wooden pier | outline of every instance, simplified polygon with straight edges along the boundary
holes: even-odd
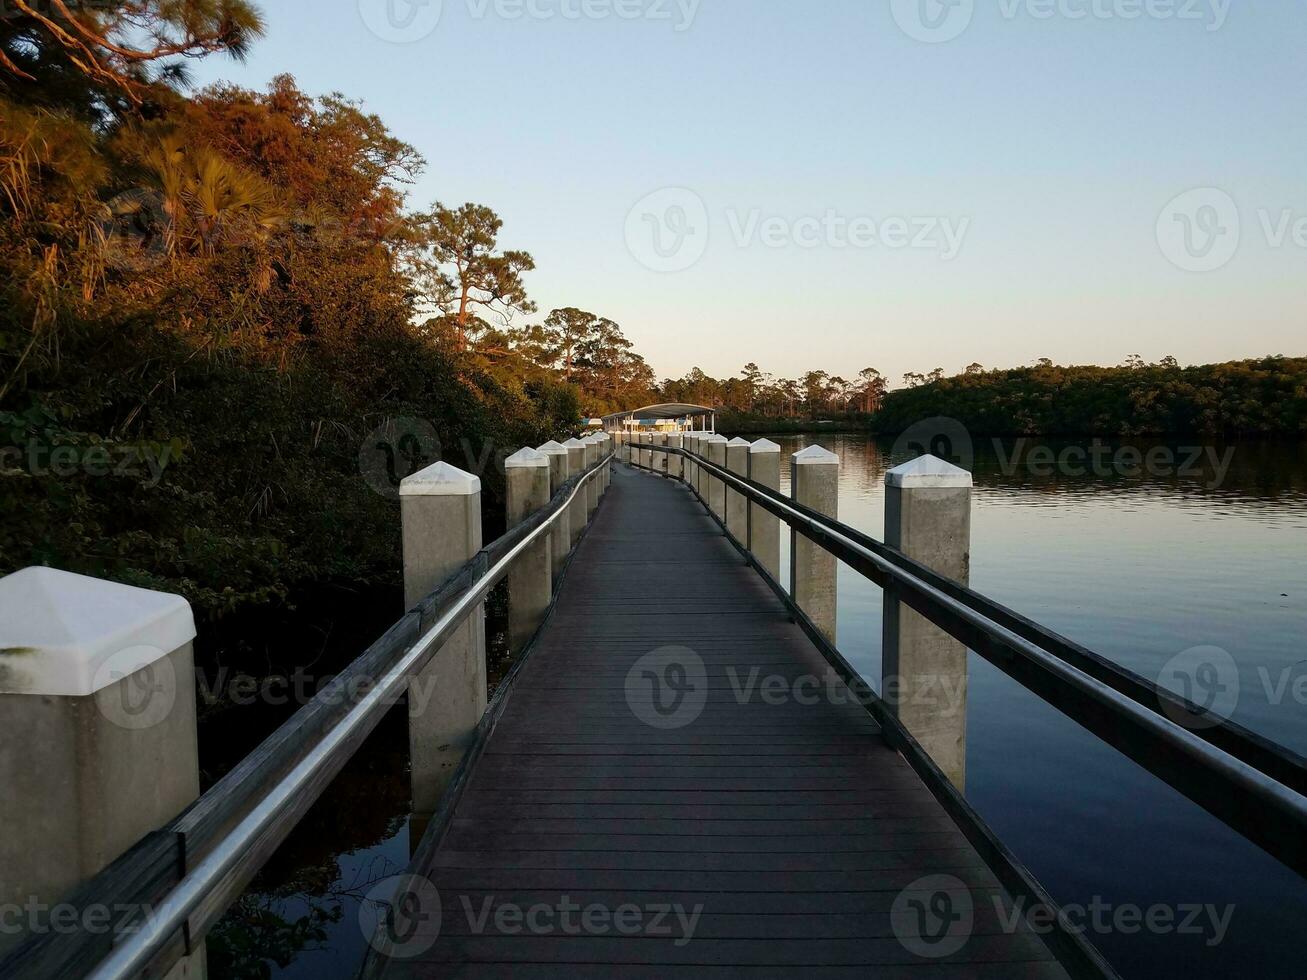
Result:
[[[1024,929],[1004,935],[996,909],[1013,907],[993,872],[832,671],[784,607],[685,488],[659,477],[620,467],[595,522],[581,544],[552,613],[518,677],[437,847],[414,872],[428,877],[440,895],[441,929],[429,951],[388,964],[385,978],[471,978],[880,977],[1066,977],[1042,942]],[[937,960],[923,960],[896,938],[890,914],[897,895],[913,881],[944,874],[964,882],[976,901],[971,937],[961,950]],[[611,925],[568,936],[554,923],[540,936],[513,920],[500,931],[485,909],[555,907],[565,899],[580,906],[638,907],[642,932],[622,936]],[[673,704],[673,692],[655,689],[669,664],[696,671],[701,663],[708,690],[702,706],[683,702],[658,729],[649,724],[653,697],[665,694],[664,709]],[[762,699],[759,677],[822,687],[815,698]],[[691,937],[682,936],[673,914],[654,926],[652,908],[702,909]],[[831,682],[847,696],[826,697]],[[910,912],[897,927],[913,929]]]

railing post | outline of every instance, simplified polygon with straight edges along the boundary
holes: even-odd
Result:
[[[837,559],[805,537],[791,530],[791,593],[794,600],[832,644],[836,642],[837,602]],[[838,518],[838,482],[840,461],[837,455],[816,444],[792,455],[792,499],[830,518]]]
[[[748,532],[748,500],[743,494],[728,488],[726,492],[725,514],[728,532],[739,544],[747,546]],[[748,477],[750,443],[746,440],[738,437],[729,441],[726,446],[726,466],[729,471],[744,478]]]
[[[667,454],[654,451],[656,452],[651,452],[652,460],[652,468],[654,472],[665,476],[667,473]],[[667,443],[667,435],[663,432],[655,432],[651,434],[651,445],[655,447],[664,447]]]
[[[684,462],[684,468],[683,473],[686,484],[697,489],[697,467],[693,458],[687,458]],[[684,434],[682,444],[685,449],[692,454],[696,454],[698,450],[698,432],[691,431]]]
[[[652,469],[652,453],[648,446],[652,445],[652,433],[640,432],[639,439],[641,447],[639,458],[639,463],[641,467],[647,470]]]
[[[598,509],[599,497],[599,481],[596,477],[588,483],[584,494],[586,502],[586,520],[588,524]],[[601,457],[600,443],[591,435],[582,441],[584,448],[584,465],[586,469],[593,467]]]
[[[508,575],[509,606],[509,643],[511,652],[518,652],[537,631],[551,602],[553,574],[550,545],[550,535],[546,535],[518,558]],[[539,451],[526,448],[505,460],[506,480],[506,528],[513,528],[547,505],[550,499],[550,458]]]
[[[965,782],[968,663],[966,646],[899,600],[897,588],[890,586],[884,590],[882,689],[886,702],[949,779],[961,789]],[[934,456],[926,455],[886,472],[885,543],[964,586],[969,579],[972,474]]]
[[[669,455],[667,459],[667,472],[669,477],[678,481],[682,479],[683,471],[683,457],[676,455]],[[682,433],[677,432],[667,434],[667,444],[669,448],[681,449],[683,444]]]
[[[0,578],[0,731],[0,905],[9,909],[50,908],[148,834],[170,821],[199,796],[192,611],[183,597],[35,566]],[[203,975],[202,947],[176,966],[168,976]],[[27,937],[0,929],[0,955]],[[50,921],[28,922],[40,929],[51,928]]]
[[[756,503],[750,502],[748,514],[748,546],[755,559],[779,582],[780,576],[780,519],[764,509]],[[780,488],[780,446],[770,440],[760,439],[751,445],[749,452],[749,479],[777,492]]]
[[[484,606],[479,606],[409,684],[409,733],[414,829],[422,828],[437,807],[441,795],[471,741],[487,703],[484,622]],[[412,610],[482,548],[481,487],[479,478],[441,461],[403,480],[400,485],[403,547],[405,607]]]
[[[721,480],[716,478],[708,478],[708,500],[711,511],[719,520],[724,522],[726,517],[725,483]],[[724,436],[712,434],[705,440],[707,452],[706,457],[711,463],[724,468],[726,464],[726,449],[728,441]]]
[[[614,443],[611,433],[599,433],[600,443],[600,451],[601,459],[613,453]],[[606,493],[611,483],[612,465],[611,461],[604,466],[600,481],[600,492],[601,496]]]
[[[695,465],[695,487],[705,506],[708,502],[708,490],[707,473],[701,465]],[[695,442],[695,451],[700,460],[708,458],[708,446],[707,442],[711,433],[698,433]]]
[[[570,544],[573,548],[580,539],[587,524],[587,493],[583,490],[574,499],[568,509],[570,516]],[[563,445],[568,450],[568,480],[572,479],[583,472],[586,467],[586,446],[580,439],[568,439]]]
[[[550,500],[568,480],[568,449],[556,441],[550,441],[540,446],[538,450],[548,458],[550,467]],[[562,517],[554,523],[550,538],[552,574],[556,581],[570,551],[570,522],[568,514],[564,513]]]

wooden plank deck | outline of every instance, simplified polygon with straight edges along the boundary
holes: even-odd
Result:
[[[424,870],[440,895],[441,927],[437,941],[418,955],[386,965],[387,978],[764,978],[1050,978],[1067,976],[1036,936],[1003,930],[994,899],[1006,897],[997,880],[911,769],[884,742],[865,710],[821,695],[814,704],[760,697],[761,677],[825,679],[828,667],[777,600],[683,486],[619,466],[598,517],[570,569],[554,612],[467,784],[445,838]],[[966,945],[944,957],[921,956],[897,937],[890,910],[904,887],[928,875],[948,875],[966,885],[975,908]],[[697,690],[676,703],[680,664]],[[662,714],[653,708],[654,680],[659,679]],[[740,699],[755,670],[753,694]]]

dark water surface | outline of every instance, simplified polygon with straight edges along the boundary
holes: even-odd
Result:
[[[1307,634],[1307,444],[1236,444],[1214,448],[1189,467],[1191,441],[1157,448],[1149,473],[1138,472],[1129,453],[1098,467],[1081,465],[1073,444],[1065,467],[1045,465],[1069,444],[1049,444],[1052,454],[1027,456],[1036,444],[976,446],[972,546],[972,586],[1152,680],[1172,657],[1193,647],[1216,646],[1229,652],[1240,670],[1235,720],[1297,751],[1307,754],[1307,686]],[[1301,931],[1307,916],[1307,888],[1295,875],[973,655],[968,708],[967,796],[993,828],[1064,905],[1106,904],[1106,932],[1090,927],[1090,937],[1126,977],[1302,977]],[[393,716],[379,730],[221,928],[217,945],[239,954],[210,975],[334,978],[355,976],[367,945],[357,910],[370,885],[403,870],[408,856],[406,742],[403,716]],[[840,519],[881,538],[888,447],[863,436],[782,437],[783,485],[788,490],[788,454],[816,441],[842,457]],[[839,581],[839,647],[876,687],[880,683],[881,590],[844,567]],[[1174,924],[1147,929],[1127,917],[1131,908],[1168,908]],[[216,725],[200,738],[240,743]],[[1193,934],[1175,932],[1194,907]],[[1226,931],[1212,926],[1212,914],[1229,919]]]

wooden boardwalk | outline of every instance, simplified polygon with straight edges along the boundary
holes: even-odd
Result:
[[[1039,978],[1067,976],[1036,936],[1004,931],[995,899],[1012,908],[994,876],[912,770],[886,745],[863,708],[826,696],[827,664],[686,488],[618,465],[609,493],[564,582],[554,611],[471,775],[443,841],[424,870],[440,894],[441,931],[431,948],[386,966],[387,978],[762,978]],[[919,952],[896,936],[916,915],[890,915],[903,888],[928,875],[948,875],[966,885],[974,919],[961,948],[938,957],[946,942]],[[816,698],[761,695],[766,677],[773,693],[806,677],[822,691]]]

